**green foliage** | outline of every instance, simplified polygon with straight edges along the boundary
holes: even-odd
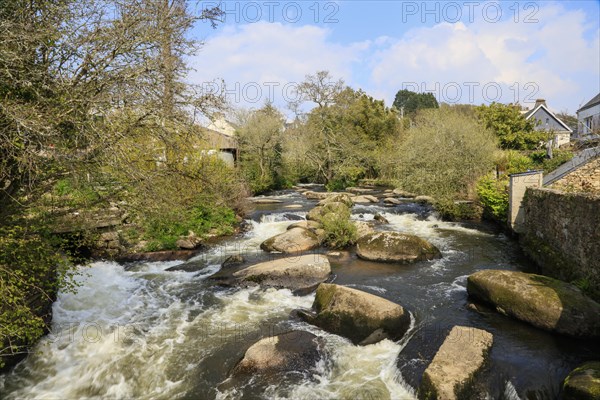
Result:
[[[432,196],[439,201],[474,198],[475,192],[474,187],[477,180],[492,169],[497,153],[497,141],[492,132],[484,128],[477,120],[465,117],[460,113],[448,108],[422,111],[418,117],[413,128],[407,132],[404,140],[397,148],[395,169],[389,178],[394,178],[398,186],[410,192]]]
[[[387,151],[382,147],[398,141],[401,128],[401,124],[395,111],[386,107],[383,101],[376,100],[362,92],[347,88],[334,95],[325,105],[314,108],[304,120],[298,120],[291,129],[286,130],[284,159],[287,171],[297,171],[293,175],[306,177],[305,179],[326,184],[329,190],[336,190],[354,184],[360,179],[378,177],[380,170],[379,156]]]
[[[282,150],[284,119],[282,114],[269,103],[262,108],[249,114],[237,132],[239,139],[240,160],[239,165],[252,193],[256,194],[263,193],[269,190],[282,188],[286,183],[283,173]]]
[[[393,106],[398,110],[403,110],[404,114],[412,118],[415,116],[418,110],[436,108],[440,106],[432,93],[418,93],[403,89],[398,91],[393,102]]]
[[[33,221],[29,220],[0,226],[0,297],[2,301],[0,305],[0,369],[4,366],[6,357],[26,352],[28,347],[46,332],[51,304],[59,288],[69,291],[75,288],[73,279],[74,272],[65,253],[60,251],[61,243],[54,238],[49,237],[43,226]]]
[[[547,139],[545,132],[533,130],[535,126],[533,120],[528,120],[522,115],[518,106],[510,104],[506,105],[494,102],[488,106],[483,105],[476,108],[476,114],[485,127],[493,131],[499,139],[501,148],[505,149],[524,150],[529,150],[537,148]]]
[[[146,251],[154,251],[172,249],[177,249],[176,242],[181,236],[187,236],[191,230],[197,237],[205,237],[209,234],[214,235],[228,235],[233,233],[237,222],[235,214],[230,208],[223,206],[216,207],[208,204],[199,204],[189,209],[183,210],[174,210],[170,213],[162,214],[157,218],[150,218],[145,221],[145,225],[144,238],[149,241],[146,247]]]
[[[349,208],[345,207],[346,208],[340,208],[335,212],[326,213],[321,220],[322,225],[325,232],[325,237],[324,244],[329,247],[338,249],[346,247],[354,243],[357,238],[357,229],[350,219],[351,212]]]
[[[506,221],[508,214],[509,199],[508,188],[508,179],[497,180],[493,175],[488,175],[483,177],[478,181],[476,189],[480,200],[484,208],[484,211],[487,216],[502,222]]]

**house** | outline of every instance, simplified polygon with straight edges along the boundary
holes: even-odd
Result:
[[[596,135],[600,134],[600,93],[585,104],[577,111],[578,123],[578,133],[577,138],[583,139],[593,137],[590,135]]]
[[[570,142],[570,138],[573,131],[548,108],[544,99],[537,99],[534,107],[530,110],[524,112],[525,120],[534,120],[536,124],[534,129],[537,131],[547,131],[549,135],[553,136],[548,138],[553,141],[553,147],[557,147]]]
[[[238,157],[238,141],[235,135],[235,128],[232,123],[226,120],[222,114],[216,114],[211,120],[210,124],[206,128],[202,128],[202,135],[209,150],[205,151],[206,154],[216,154],[220,158],[228,165],[233,167]]]

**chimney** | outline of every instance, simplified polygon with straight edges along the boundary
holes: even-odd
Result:
[[[537,99],[535,103],[534,109],[538,107],[540,105],[545,105],[543,106],[547,107],[545,99]]]

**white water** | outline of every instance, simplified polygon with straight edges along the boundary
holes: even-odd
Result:
[[[164,271],[179,262],[146,263],[127,272],[121,265],[111,262],[96,262],[82,269],[78,281],[81,286],[76,294],[60,293],[55,303],[52,333],[43,339],[24,362],[11,374],[0,377],[0,389],[10,388],[7,399],[33,398],[38,399],[128,399],[168,399],[186,396],[194,387],[199,365],[233,346],[239,348],[236,356],[226,355],[239,359],[245,348],[239,344],[241,340],[257,339],[269,333],[273,322],[287,320],[291,309],[311,307],[315,295],[295,296],[288,290],[263,289],[215,290],[204,283],[205,279],[219,269],[218,263],[222,257],[241,251],[257,251],[262,240],[284,231],[289,223],[276,214],[258,223],[253,222],[254,229],[243,238],[199,257],[205,257],[209,266],[198,273]],[[386,340],[374,345],[359,347],[338,336],[328,334],[306,324],[298,323],[297,329],[309,330],[325,339],[327,357],[319,364],[314,377],[294,387],[269,387],[263,398],[318,399],[402,399],[415,398],[412,389],[405,384],[396,366],[396,359],[404,345]],[[217,393],[221,398],[236,398],[236,391]]]

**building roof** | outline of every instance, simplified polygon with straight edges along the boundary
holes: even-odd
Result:
[[[600,104],[600,93],[599,93],[580,108],[577,112],[578,113],[583,110],[590,108],[596,105]]]
[[[564,127],[566,131],[573,132],[571,128],[567,125],[560,119],[551,111],[547,108],[545,104],[539,104],[538,106],[533,108],[532,110],[528,111],[524,114],[525,119],[530,119],[541,107],[562,126]]]

